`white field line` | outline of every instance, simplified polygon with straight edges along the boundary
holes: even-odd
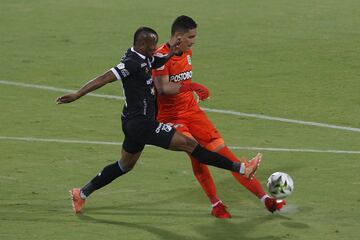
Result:
[[[275,121],[305,125],[321,127],[325,128],[329,128],[348,131],[355,132],[360,132],[360,128],[341,126],[315,122],[298,120],[274,117],[264,115],[244,113],[235,111],[218,109],[202,108],[204,111],[209,112],[231,115],[246,117],[261,119]],[[0,80],[0,84],[10,85],[29,88],[33,88],[46,90],[60,92],[74,92],[77,90],[59,88],[41,85],[30,84],[18,82],[4,80]],[[98,97],[112,99],[117,99],[124,100],[124,97],[118,96],[99,94],[90,93],[87,95]]]
[[[245,113],[228,110],[217,109],[207,108],[202,108],[204,111],[209,112],[225,114],[238,116],[269,120],[272,121],[284,122],[305,125],[336,129],[354,132],[360,132],[360,128],[347,127],[322,123],[305,121],[285,118],[273,117],[259,114]],[[39,85],[25,83],[9,81],[4,80],[0,80],[0,84],[10,85],[15,86],[21,87],[41,89],[50,91],[61,92],[73,92],[76,90],[70,89],[58,88],[54,87]],[[91,96],[104,98],[115,99],[119,99],[123,100],[126,98],[119,96],[100,94],[90,93],[87,95]]]
[[[20,87],[31,88],[39,89],[44,90],[59,92],[63,92],[67,93],[74,92],[77,90],[60,88],[55,87],[40,85],[30,84],[18,82],[2,80],[0,80],[0,84],[16,86]],[[121,96],[116,96],[100,94],[90,93],[86,95],[98,97],[111,99],[115,99],[124,100],[125,98]]]
[[[313,126],[343,130],[354,132],[360,132],[360,128],[347,127],[343,126],[333,125],[322,123],[306,121],[290,119],[275,117],[268,116],[264,115],[256,114],[243,113],[229,110],[224,110],[205,108],[201,108],[204,110],[208,112],[220,113],[225,114],[236,115],[234,116],[250,117],[260,119],[275,121],[290,123],[294,123],[296,124]]]
[[[78,140],[56,139],[39,138],[31,137],[18,137],[0,136],[0,140],[15,141],[41,142],[65,143],[74,144],[83,144],[106,145],[114,145],[121,146],[123,142],[101,141],[96,141]],[[230,149],[241,150],[251,150],[262,151],[285,152],[294,152],[317,153],[327,153],[348,154],[360,154],[360,151],[335,150],[312,149],[302,149],[280,148],[273,148],[253,147],[229,146]]]

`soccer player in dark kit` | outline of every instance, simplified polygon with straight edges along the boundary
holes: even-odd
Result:
[[[107,166],[91,180],[81,188],[73,188],[70,192],[72,199],[72,205],[75,213],[79,213],[82,207],[85,203],[85,199],[96,190],[101,188],[128,172],[133,168],[140,156],[143,149],[146,144],[152,145],[175,151],[183,151],[188,153],[200,162],[204,164],[210,165],[236,172],[248,178],[252,178],[260,163],[262,158],[262,154],[257,154],[252,160],[244,162],[234,162],[225,157],[210,151],[201,146],[196,140],[188,137],[177,131],[170,125],[156,121],[155,116],[155,92],[152,77],[152,69],[161,67],[178,51],[181,40],[177,39],[176,43],[171,47],[168,54],[160,57],[154,56],[158,40],[158,35],[153,29],[146,27],[141,27],[135,32],[133,46],[125,54],[118,65],[112,68],[103,74],[88,82],[76,92],[64,95],[56,99],[58,104],[70,103],[91,92],[107,84],[118,80],[122,81],[125,98],[125,102],[122,114],[122,127],[125,137],[123,142],[121,156],[119,160]],[[182,91],[198,91],[184,85]]]

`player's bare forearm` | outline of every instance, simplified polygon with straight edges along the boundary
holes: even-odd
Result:
[[[56,101],[57,104],[69,103],[74,101],[87,94],[88,93],[100,88],[108,83],[112,82],[116,80],[116,78],[112,72],[111,71],[107,71],[107,72],[99,76],[92,80],[91,80],[78,90],[77,92],[64,95],[58,98]]]
[[[111,71],[109,71],[101,75],[85,84],[82,88],[78,90],[77,94],[81,97],[87,94],[88,93],[93,91],[107,84],[116,80],[115,76],[114,75]]]
[[[192,91],[196,93],[199,98],[200,101],[203,101],[209,99],[210,93],[208,89],[204,86],[197,83],[188,83],[186,82],[182,83],[178,83],[170,82],[169,80],[169,76],[167,75],[163,75],[156,77],[154,82],[157,90],[158,95],[173,95],[177,94],[181,92],[185,92]]]
[[[158,94],[163,95],[174,95],[179,93],[179,90],[181,86],[181,84],[179,83],[170,82],[169,80],[169,76],[167,75],[163,75],[155,78],[155,83],[156,89]]]

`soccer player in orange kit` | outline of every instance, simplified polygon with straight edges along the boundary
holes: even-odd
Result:
[[[200,101],[207,99],[209,96],[209,92],[207,88],[197,83],[192,82],[192,66],[191,62],[192,54],[191,47],[195,42],[197,31],[197,25],[192,18],[183,15],[176,18],[172,25],[170,40],[158,48],[156,54],[160,56],[168,54],[172,45],[180,38],[182,42],[180,46],[181,51],[172,56],[166,64],[159,68],[153,70],[153,77],[157,92],[157,105],[158,109],[157,116],[158,121],[172,124],[176,129],[185,135],[195,139],[203,146],[208,149],[226,157],[235,162],[239,161],[237,157],[233,154],[225,144],[220,134],[205,114],[199,107],[198,102],[194,99],[193,90],[198,96]],[[212,209],[211,214],[218,218],[231,218],[231,214],[227,211],[226,207],[218,197],[216,193],[216,188],[214,182],[207,166],[198,162],[193,156],[189,155],[191,159],[194,174],[208,197],[212,205]],[[248,179],[237,173],[232,173],[235,179],[260,199],[267,209],[271,212],[281,209],[285,204],[285,200],[277,200],[267,195],[259,182],[255,177]]]

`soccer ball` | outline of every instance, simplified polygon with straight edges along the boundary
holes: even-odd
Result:
[[[283,199],[290,195],[293,192],[294,188],[294,184],[293,179],[286,173],[280,172],[276,172],[272,174],[271,174],[267,181],[267,188],[271,195],[277,199]]]

